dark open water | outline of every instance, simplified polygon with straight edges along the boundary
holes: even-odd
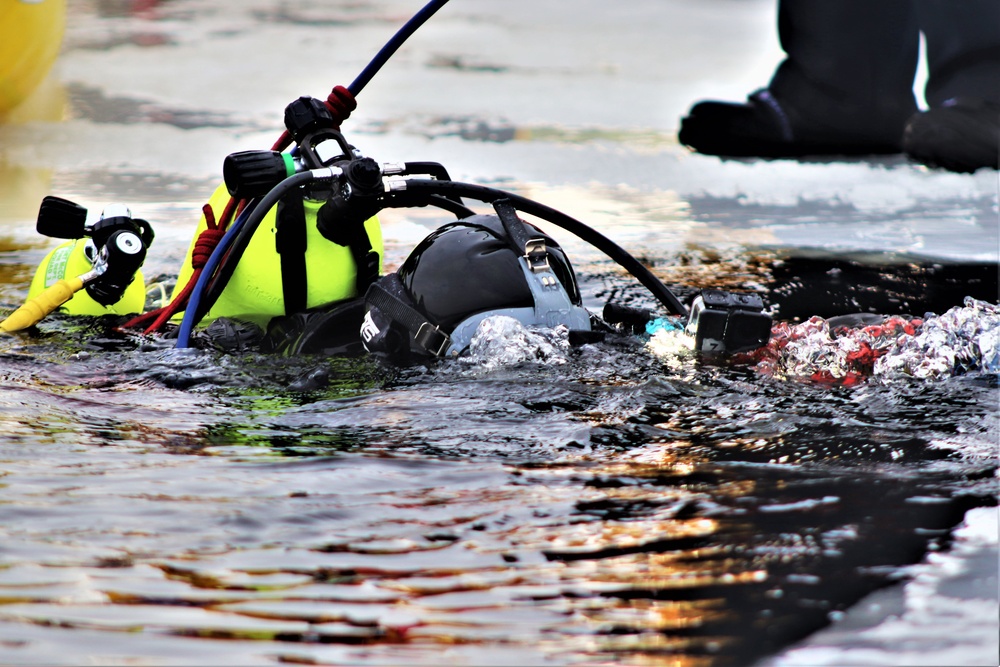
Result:
[[[637,342],[561,351],[548,361],[506,365],[488,356],[429,368],[389,369],[372,361],[227,355],[115,334],[103,323],[55,316],[30,333],[0,340],[0,664],[540,664],[747,665],[767,659],[805,665],[783,650],[826,626],[858,628],[861,609],[894,634],[855,630],[805,654],[810,663],[893,664],[897,650],[924,664],[988,664],[996,645],[995,532],[997,437],[997,375],[980,370],[934,379],[875,379],[849,386],[758,373],[753,364],[654,355]],[[512,188],[578,216],[646,259],[669,284],[757,289],[787,322],[856,311],[943,314],[970,296],[997,303],[996,174],[935,174],[895,159],[848,163],[729,163],[687,154],[672,141],[676,107],[702,93],[676,65],[650,68],[651,18],[669,10],[673,48],[703,54],[694,33],[731,27],[733,49],[700,66],[703,79],[734,69],[751,37],[731,26],[766,25],[770,3],[632,3],[627,17],[586,2],[569,18],[555,4],[453,1],[377,81],[357,115],[355,144],[378,160],[439,159],[458,177]],[[52,193],[95,207],[122,200],[158,227],[146,277],[174,276],[201,205],[227,152],[269,144],[283,103],[348,79],[416,4],[317,2],[102,2],[70,2],[72,20],[58,74],[67,118],[0,129],[4,213],[1,298],[7,308],[21,303],[33,269],[51,244],[33,234],[33,216],[42,195]],[[607,298],[648,306],[648,298],[598,254],[567,239],[589,306],[599,308]],[[424,211],[385,217],[391,264],[440,220]],[[627,98],[618,115],[583,103],[580,93],[598,83]],[[291,44],[331,54],[321,67],[302,66]],[[963,595],[925,584],[965,572]]]

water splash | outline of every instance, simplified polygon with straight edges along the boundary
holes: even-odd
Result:
[[[654,320],[647,328],[651,335],[646,347],[647,351],[659,359],[668,367],[674,370],[679,370],[688,365],[695,355],[694,347],[695,343],[694,337],[688,334],[680,327],[657,325],[661,320]]]
[[[494,316],[483,319],[471,341],[467,356],[462,357],[461,362],[489,371],[499,368],[513,366],[524,363],[533,363],[541,365],[561,365],[567,362],[570,348],[568,328],[562,324],[552,329],[528,328],[515,319],[507,316]]]
[[[966,297],[963,307],[956,307],[937,317],[928,317],[918,333],[898,337],[886,354],[874,363],[874,376],[888,380],[906,377],[937,379],[978,371],[989,373],[1000,373],[1000,309],[997,305]]]
[[[905,379],[938,380],[974,372],[1000,373],[1000,306],[967,296],[962,306],[953,308],[940,315],[928,314],[923,317],[861,315],[825,319],[817,315],[799,324],[780,322],[773,326],[769,345],[750,354],[736,356],[736,360],[756,363],[756,370],[763,375],[779,378],[809,378],[817,381],[850,386],[869,380],[889,382]],[[658,330],[645,346],[649,352],[669,365],[685,364],[685,352],[691,349],[690,336],[675,330]]]

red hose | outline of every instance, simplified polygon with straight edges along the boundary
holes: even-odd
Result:
[[[208,259],[223,236],[234,215],[242,211],[247,202],[230,197],[217,223],[211,205],[205,204],[202,208],[208,228],[199,235],[192,252],[192,266],[194,270],[188,282],[180,292],[165,306],[140,315],[125,323],[118,328],[127,329],[143,326],[152,319],[153,321],[144,331],[145,335],[156,332],[175,314],[186,306],[189,297]],[[346,87],[338,85],[333,88],[325,103],[333,117],[338,131],[342,124],[358,106],[353,94]],[[291,144],[292,138],[286,129],[270,149],[276,151],[283,151]]]

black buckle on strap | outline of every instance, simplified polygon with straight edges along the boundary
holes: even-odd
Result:
[[[450,336],[444,332],[438,327],[428,322],[423,322],[414,335],[414,339],[416,343],[436,356],[440,357],[444,355],[451,343]]]

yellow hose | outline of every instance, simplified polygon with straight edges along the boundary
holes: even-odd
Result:
[[[14,332],[33,326],[68,300],[84,286],[84,280],[80,277],[60,280],[37,296],[29,300],[3,321],[0,325],[0,332]]]

